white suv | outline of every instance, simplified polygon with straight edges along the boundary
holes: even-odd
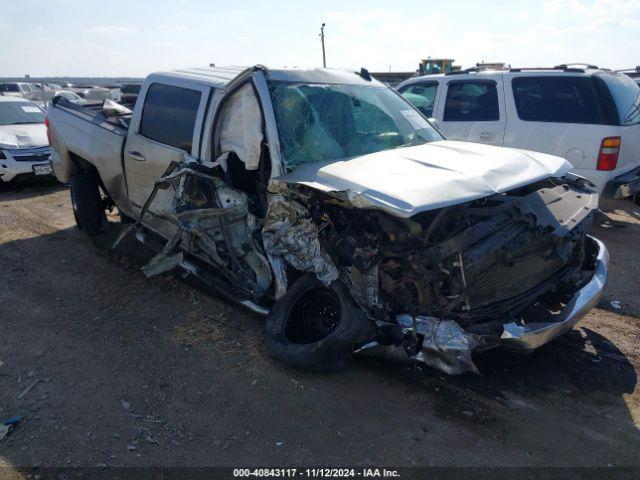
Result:
[[[587,178],[596,185],[601,196],[617,198],[636,194],[640,189],[640,87],[626,75],[592,67],[578,68],[565,65],[548,69],[469,70],[438,75],[428,75],[409,79],[398,86],[398,91],[436,125],[448,139],[476,142],[525,149],[564,157],[574,165],[574,173]]]

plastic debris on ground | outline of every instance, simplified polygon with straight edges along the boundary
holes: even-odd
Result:
[[[24,417],[18,416],[13,416],[4,421],[4,422],[0,427],[0,440],[2,440],[10,434],[18,427],[23,418]]]

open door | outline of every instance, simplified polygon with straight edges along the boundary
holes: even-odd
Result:
[[[226,280],[235,292],[243,296],[258,300],[267,293],[272,283],[271,267],[260,242],[260,222],[258,218],[263,214],[266,183],[262,183],[262,174],[268,171],[268,151],[264,142],[262,111],[252,83],[246,81],[221,99],[213,121],[211,147],[204,157],[212,160],[199,161],[191,157],[185,157],[170,171],[165,174],[158,193],[165,192],[168,215],[176,226],[175,233],[162,251],[145,268],[145,273],[157,274],[183,262],[181,247],[192,255],[214,267],[210,273]]]
[[[213,130],[213,152],[223,171],[223,179],[229,187],[242,191],[248,195],[252,212],[260,217],[264,215],[266,208],[266,187],[271,171],[271,164],[269,152],[265,138],[265,123],[258,95],[252,82],[248,80],[232,90],[222,101]]]

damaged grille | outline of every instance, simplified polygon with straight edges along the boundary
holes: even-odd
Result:
[[[472,310],[518,296],[532,289],[554,275],[566,265],[563,259],[552,250],[546,256],[543,252],[549,252],[553,247],[548,240],[539,238],[529,243],[525,247],[506,256],[501,252],[494,251],[488,254],[477,262],[472,262],[463,255],[464,274],[466,282],[469,287],[465,293],[468,308]]]
[[[10,150],[8,152],[15,161],[22,162],[49,162],[50,152],[49,146],[44,148],[32,149]]]
[[[571,278],[582,264],[586,231],[598,197],[576,187],[548,180],[505,194],[498,195],[450,208],[425,212],[410,219],[396,219],[374,212],[358,217],[323,206],[318,215],[331,218],[332,229],[327,242],[339,266],[348,266],[349,284],[358,303],[367,307],[371,316],[376,316],[379,312],[408,313],[455,320],[465,325],[509,318],[520,313],[546,292],[572,288]],[[363,278],[377,277],[379,290],[373,292]]]

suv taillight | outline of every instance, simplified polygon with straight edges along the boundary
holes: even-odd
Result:
[[[49,122],[48,117],[45,117],[45,121],[46,133],[49,145],[51,145],[51,136],[49,128]]]
[[[621,141],[621,137],[608,137],[603,139],[600,147],[597,164],[597,170],[606,171],[614,170],[616,168]]]

